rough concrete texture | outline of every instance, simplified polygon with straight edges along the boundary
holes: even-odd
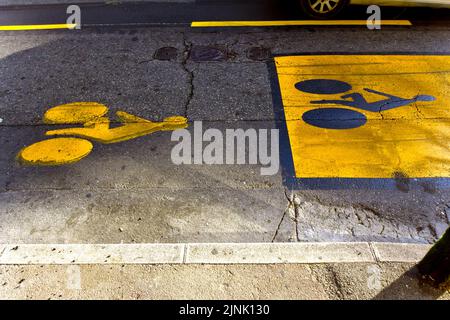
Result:
[[[385,262],[414,262],[421,261],[423,257],[427,254],[431,247],[428,245],[411,244],[401,243],[390,244],[386,243],[372,243],[371,246],[376,257],[378,261]]]
[[[308,242],[260,243],[230,243],[182,243],[172,244],[150,243],[117,244],[18,244],[0,245],[0,264],[11,265],[69,264],[73,265],[102,264],[217,264],[276,264],[353,263],[398,262],[411,263],[421,261],[430,249],[432,245],[420,244],[373,242],[320,242],[312,243]]]
[[[189,300],[196,299],[450,299],[450,292],[431,288],[420,282],[411,264],[390,263],[374,264],[354,264],[288,265],[170,265],[158,266],[142,265],[134,266],[128,265],[102,266],[96,265],[74,266],[0,266],[0,299],[185,299]]]
[[[244,264],[295,263],[356,262],[375,262],[376,259],[371,250],[369,243],[282,243],[268,244],[264,243],[242,244],[189,244],[185,253],[185,263],[192,263],[223,264]]]

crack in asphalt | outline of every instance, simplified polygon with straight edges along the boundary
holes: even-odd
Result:
[[[283,222],[287,212],[287,208],[283,213],[279,223],[271,240],[272,243],[275,242],[276,237],[277,237],[282,224],[282,222]]]
[[[448,224],[450,224],[450,205],[446,204],[445,206],[447,207],[444,209],[444,214]]]
[[[6,250],[6,246],[5,246],[0,253],[0,258]]]
[[[435,239],[439,239],[439,237],[436,230],[434,226],[430,224],[428,224],[428,229],[429,229],[431,234]]]
[[[286,208],[283,212],[282,216],[278,224],[274,234],[272,238],[271,242],[275,242],[276,237],[277,237],[282,224],[284,220],[286,215],[290,208],[290,202],[289,202]],[[286,197],[288,200],[289,201],[287,194],[285,189],[285,193]]]
[[[275,242],[276,237],[277,237],[283,221],[284,221],[284,219],[288,210],[287,208],[283,213],[279,223],[271,240],[272,243]]]
[[[299,217],[301,210],[301,202],[300,198],[296,195],[293,196],[292,201],[294,208],[294,217],[291,217],[295,224],[295,231],[296,241],[300,241],[299,228]]]
[[[194,96],[194,72],[187,67],[189,57],[191,48],[192,48],[192,43],[188,41],[185,33],[183,33],[183,46],[184,44],[183,58],[181,64],[182,67],[188,76],[188,85],[189,89],[187,97],[185,104],[185,116],[187,117],[190,105]]]
[[[300,198],[291,191],[289,195],[286,188],[284,193],[286,198],[288,202],[286,209],[284,210],[281,218],[276,229],[271,242],[275,242],[276,237],[277,237],[282,224],[287,214],[289,214],[289,216],[294,223],[295,241],[299,242],[300,240],[298,229],[299,229],[298,223],[299,223],[300,206],[301,202]]]

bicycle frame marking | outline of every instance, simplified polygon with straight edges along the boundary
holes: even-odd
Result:
[[[108,108],[101,104],[93,102],[77,102],[73,103],[57,106],[48,110],[44,116],[44,122],[50,124],[82,124],[84,127],[76,127],[46,131],[45,135],[59,137],[38,142],[24,148],[18,153],[17,158],[22,164],[33,165],[54,166],[68,164],[80,161],[92,151],[93,145],[89,140],[95,141],[104,144],[116,143],[144,136],[159,131],[170,131],[188,127],[187,118],[179,116],[170,117],[161,122],[153,122],[122,111],[115,112],[122,125],[115,128],[110,128],[110,120],[106,115]]]

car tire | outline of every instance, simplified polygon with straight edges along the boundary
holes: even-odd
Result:
[[[350,0],[300,0],[300,5],[303,11],[309,16],[313,18],[320,19],[326,19],[331,18],[335,16],[341,12],[348,4]]]

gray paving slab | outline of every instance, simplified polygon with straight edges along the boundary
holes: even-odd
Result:
[[[184,189],[156,188],[148,190],[80,191],[49,190],[45,191],[14,191],[0,193],[1,211],[0,231],[0,243],[141,243],[212,242],[271,242],[277,232],[280,240],[288,241],[288,236],[293,230],[278,230],[279,221],[285,207],[283,191],[265,190],[235,190],[230,188],[202,189]]]
[[[0,249],[0,265],[28,265],[32,264],[37,265],[74,264],[175,264],[179,264],[183,263],[184,255],[184,244],[141,244],[137,245],[117,244],[94,244],[89,245],[75,244],[63,245],[65,244],[53,244],[49,245],[41,244],[15,245],[13,244]]]
[[[406,245],[403,243],[392,244],[390,245],[382,243],[373,243],[372,247],[376,256],[378,261],[393,261],[391,262],[399,261],[412,262],[421,260],[432,247],[428,245],[410,244]]]
[[[318,244],[298,243],[280,243],[268,245],[263,243],[243,244],[199,244],[187,244],[186,263],[228,264],[260,264],[283,263],[326,263],[349,262],[361,263],[362,262],[375,262],[368,243],[342,243],[336,244],[322,243]]]

